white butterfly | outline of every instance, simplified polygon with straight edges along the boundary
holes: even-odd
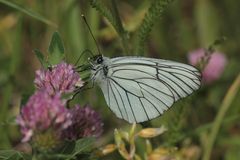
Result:
[[[159,59],[138,57],[128,57],[108,58],[101,55],[98,55],[91,58],[91,79],[99,85],[104,95],[107,104],[117,117],[125,120],[131,123],[136,122],[138,123],[150,120],[162,114],[179,99],[187,96],[200,87],[201,81],[201,75],[199,71],[192,66],[172,61]]]

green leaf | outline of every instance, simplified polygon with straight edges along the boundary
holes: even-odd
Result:
[[[56,64],[63,60],[64,56],[64,46],[61,38],[58,32],[54,32],[52,36],[52,38],[48,49],[49,55],[48,63],[49,62],[51,64]]]
[[[0,150],[0,159],[3,160],[30,160],[31,158],[30,156],[22,153],[18,151],[12,150]]]
[[[65,155],[69,155],[73,153],[75,148],[75,141],[66,141],[63,146],[59,149],[58,153]]]
[[[91,150],[90,149],[92,148],[93,143],[95,140],[95,138],[91,137],[87,138],[83,138],[76,141],[74,152],[78,154],[79,153],[87,152]]]
[[[0,0],[0,3],[2,3],[21,12],[30,16],[48,25],[50,25],[56,27],[57,27],[57,25],[51,21],[49,20],[37,13],[27,9],[22,6],[19,6],[21,5],[15,3],[8,0]]]
[[[73,152],[70,158],[69,159],[73,158],[80,154],[87,153],[85,152],[90,152],[93,144],[95,140],[95,138],[91,137],[87,138],[84,138],[80,139],[75,142],[75,147]]]
[[[45,68],[49,67],[48,66],[48,64],[44,57],[44,56],[41,52],[40,50],[36,49],[34,49],[34,52],[42,66]]]

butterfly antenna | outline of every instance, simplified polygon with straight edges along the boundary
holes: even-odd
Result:
[[[93,56],[93,53],[89,50],[87,49],[83,51],[80,55],[76,62],[75,63],[74,65],[75,67],[83,56],[84,54],[88,53],[92,54],[90,55]]]
[[[97,42],[94,36],[88,23],[84,15],[83,14],[81,15],[85,23],[86,24],[89,31],[95,43],[99,54],[101,54],[98,43]]]

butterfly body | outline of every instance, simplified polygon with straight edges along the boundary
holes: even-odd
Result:
[[[98,55],[92,58],[92,70],[91,70],[93,82],[99,85],[104,95],[107,104],[116,115],[118,117],[131,123],[136,122],[138,123],[153,119],[159,116],[171,106],[179,99],[187,96],[200,87],[201,75],[197,69],[189,65],[172,61],[151,58],[137,57],[124,57],[110,58]]]
[[[104,57],[101,55],[98,55],[102,57],[95,57],[97,58],[93,61],[92,66],[91,74],[93,78],[93,81],[97,83],[97,84],[101,84],[103,80],[104,81],[107,78],[109,73],[108,66],[110,66],[111,65],[110,58]]]

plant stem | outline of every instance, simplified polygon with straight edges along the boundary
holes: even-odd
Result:
[[[202,158],[202,160],[210,160],[211,153],[215,140],[217,136],[217,134],[221,126],[223,119],[225,115],[236,95],[238,90],[239,90],[240,84],[240,74],[239,74],[234,82],[230,87],[227,93],[224,98],[221,107],[220,105],[220,109],[214,121],[213,126],[213,127],[210,132],[209,139],[207,142],[206,146],[204,146],[205,149],[204,154]]]
[[[112,12],[114,19],[115,17],[117,27],[116,29],[121,38],[121,40],[125,53],[127,54],[129,53],[128,38],[129,40],[128,35],[128,34],[123,27],[119,14],[116,4],[115,0],[111,0],[112,4],[112,10],[113,8]]]

